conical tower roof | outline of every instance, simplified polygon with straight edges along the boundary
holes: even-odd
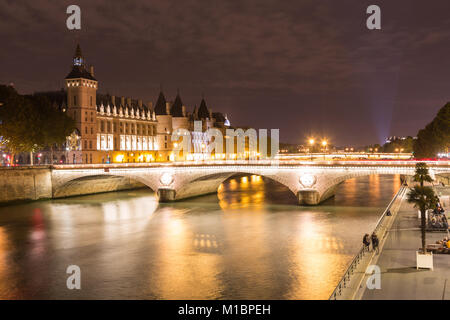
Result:
[[[156,115],[167,115],[166,104],[166,100],[164,95],[162,91],[160,93],[154,109]]]
[[[172,106],[170,111],[172,116],[175,117],[184,117],[183,112],[183,104],[181,99],[179,93],[178,93]]]
[[[205,99],[203,98],[201,101],[198,111],[198,118],[201,119],[205,119],[210,117],[208,108],[207,107]]]
[[[74,57],[73,58],[73,66],[71,71],[66,77],[66,79],[73,79],[82,78],[92,80],[96,80],[92,75],[91,73],[86,70],[83,56],[82,55],[80,45],[78,44],[76,48]]]
[[[82,58],[82,54],[81,49],[79,44],[77,44],[77,45],[74,57],[75,58],[77,57]]]

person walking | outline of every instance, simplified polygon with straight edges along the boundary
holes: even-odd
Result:
[[[369,234],[365,234],[363,238],[363,240],[364,250],[370,251],[370,241]]]
[[[371,238],[372,242],[373,249],[374,251],[376,250],[377,255],[379,252],[379,240],[376,234],[374,233],[373,233]]]

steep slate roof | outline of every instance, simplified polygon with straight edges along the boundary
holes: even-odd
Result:
[[[97,93],[97,104],[99,107],[102,103],[105,107],[109,104],[111,107],[116,106],[118,109],[121,105],[121,97],[115,96],[115,101],[112,101],[112,96],[108,94],[103,94]],[[142,107],[140,109],[138,100],[134,99],[131,100],[131,105],[128,105],[127,100],[128,99],[125,99],[125,105],[121,106],[131,108],[135,110],[139,109],[139,110],[147,112],[149,111],[149,106],[145,105],[147,104],[142,103]]]
[[[178,93],[173,104],[170,110],[172,116],[175,117],[184,117],[183,112],[183,104],[182,102],[179,94]]]
[[[93,80],[97,81],[97,79],[92,76],[84,67],[85,66],[73,66],[72,70],[71,71],[65,78],[66,79],[85,78],[83,79]]]
[[[203,98],[200,104],[200,106],[198,110],[198,118],[201,119],[205,119],[210,117],[209,111],[206,104],[205,99]]]
[[[167,115],[166,104],[166,100],[162,91],[160,93],[154,109],[156,115]]]

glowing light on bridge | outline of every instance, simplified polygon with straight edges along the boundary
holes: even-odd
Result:
[[[160,181],[162,185],[167,186],[171,185],[174,179],[173,175],[170,173],[166,172],[161,175]]]
[[[310,174],[304,174],[300,176],[300,183],[305,187],[309,188],[313,186],[316,182],[316,178],[314,175]]]

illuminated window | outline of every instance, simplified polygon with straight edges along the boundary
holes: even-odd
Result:
[[[83,59],[80,57],[75,57],[73,62],[75,66],[81,66],[83,62]]]

